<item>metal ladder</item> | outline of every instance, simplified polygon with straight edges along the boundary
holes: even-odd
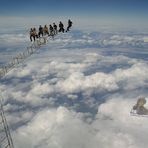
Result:
[[[27,58],[37,51],[41,46],[46,44],[48,39],[48,37],[43,37],[39,39],[30,46],[26,48],[26,50],[21,53],[20,53],[14,57],[11,61],[1,68],[0,69],[0,80],[4,77],[5,77],[7,73],[17,66],[17,65],[21,63]],[[4,113],[3,104],[3,98],[1,94],[0,95],[0,148],[14,148],[13,142],[10,132],[9,126],[8,126],[6,118]]]
[[[8,126],[6,118],[4,113],[2,100],[3,100],[2,96],[0,96],[1,97],[0,100],[0,148],[14,148],[13,142],[12,139],[10,132],[10,130]]]
[[[30,46],[28,47],[27,48],[24,52],[20,53],[14,57],[11,61],[4,66],[0,68],[0,79],[4,77],[8,72],[14,68],[15,68],[15,66],[21,63],[27,58],[30,56],[42,46],[40,45],[43,45],[47,43],[47,38],[49,37],[43,37],[39,39]]]

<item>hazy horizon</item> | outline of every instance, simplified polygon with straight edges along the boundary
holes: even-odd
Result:
[[[87,0],[89,1],[79,0],[72,1],[66,0],[57,0],[53,1],[49,0],[45,0],[41,1],[37,0],[29,0],[23,1],[15,0],[11,1],[7,0],[1,0],[0,13],[1,26],[5,26],[9,25],[16,26],[25,26],[29,27],[32,25],[36,25],[48,23],[55,21],[58,23],[60,21],[64,21],[66,24],[66,20],[70,18],[74,21],[74,26],[81,28],[88,27],[93,29],[95,28],[99,30],[101,26],[105,27],[116,28],[135,28],[140,29],[142,28],[147,29],[148,23],[148,1],[144,0],[139,1],[137,0]]]

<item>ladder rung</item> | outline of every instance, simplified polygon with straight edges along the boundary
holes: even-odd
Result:
[[[8,144],[3,148],[7,148],[11,145]],[[10,148],[11,148],[11,147],[10,146]]]
[[[0,139],[0,143],[2,143],[7,137],[6,136],[2,139]]]

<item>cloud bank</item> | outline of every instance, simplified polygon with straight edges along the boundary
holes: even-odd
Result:
[[[143,39],[148,35],[144,34],[137,34],[129,33],[123,34],[120,32],[114,33],[73,31],[66,34],[60,34],[53,40],[48,40],[48,45],[43,47],[30,58],[9,73],[5,78],[1,80],[0,88],[4,97],[4,107],[7,119],[12,131],[12,135],[14,142],[16,148],[70,148],[99,148],[97,147],[106,148],[146,148],[148,143],[146,137],[148,136],[147,123],[147,118],[141,118],[130,116],[130,110],[135,103],[138,97],[143,96],[147,97],[148,79],[147,75],[148,71],[147,52],[147,44]],[[3,36],[1,34],[2,43],[0,48],[3,58],[2,63],[5,56],[4,55],[11,56],[16,53],[20,46],[24,46],[28,43],[27,34],[23,35],[19,33],[11,34],[8,33]],[[13,47],[12,53],[1,49],[6,46]]]

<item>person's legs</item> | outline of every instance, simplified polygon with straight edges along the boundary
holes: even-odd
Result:
[[[32,35],[30,35],[30,40],[32,43]]]
[[[39,38],[40,38],[41,32],[38,33]]]
[[[35,34],[33,37],[35,43],[35,36],[36,38]]]
[[[64,34],[65,29],[63,27],[62,31]]]
[[[70,24],[67,28],[67,31],[70,31],[70,29],[72,26]]]
[[[69,31],[69,27],[68,25],[66,32]]]

